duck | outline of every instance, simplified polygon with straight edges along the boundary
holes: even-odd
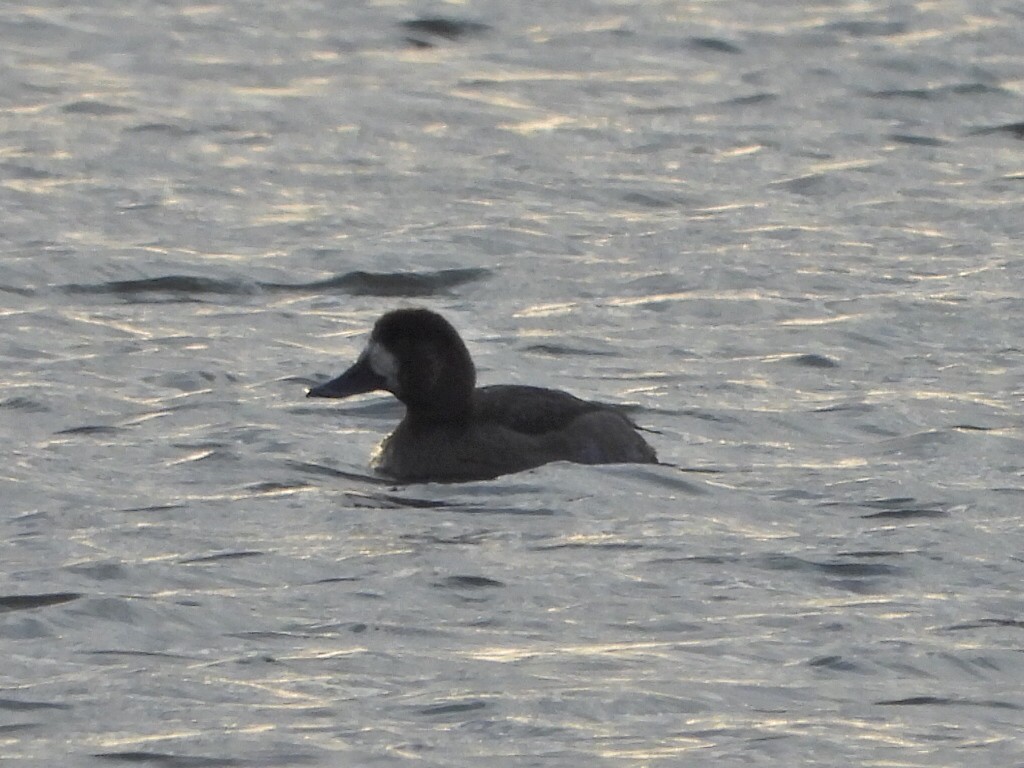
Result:
[[[466,345],[452,324],[438,313],[422,308],[404,308],[387,312],[376,321],[364,350],[353,364],[339,376],[308,390],[307,398],[344,398],[379,390],[393,394],[405,407],[405,414],[395,430],[379,446],[371,462],[374,471],[398,482],[461,482],[490,479],[559,461],[581,464],[658,463],[655,451],[639,433],[639,427],[618,407],[577,397],[564,391],[525,385],[495,385],[476,387],[476,369]]]

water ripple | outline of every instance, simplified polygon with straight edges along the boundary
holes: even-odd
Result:
[[[151,294],[170,294],[185,299],[207,295],[251,295],[261,292],[308,294],[319,294],[335,292],[357,295],[400,297],[416,297],[440,294],[464,284],[481,280],[491,275],[491,271],[483,268],[459,268],[424,272],[375,273],[363,271],[353,271],[322,280],[300,283],[262,282],[238,278],[224,279],[187,275],[169,275],[159,277],[109,281],[91,284],[71,284],[62,286],[58,289],[67,294],[111,295],[135,299]]]
[[[55,593],[24,595],[0,595],[0,612],[28,610],[56,605],[80,599],[84,594],[73,592],[59,592]]]

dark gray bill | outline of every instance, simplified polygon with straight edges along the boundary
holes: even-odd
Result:
[[[347,370],[336,378],[309,390],[306,397],[342,398],[385,388],[385,379],[371,369],[367,355],[363,355]]]

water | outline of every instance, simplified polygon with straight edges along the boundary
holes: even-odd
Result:
[[[1024,765],[1022,543],[1022,237],[1024,13],[987,4],[532,3],[167,3],[23,3],[0,10],[1,413],[6,454],[0,526],[0,756],[35,765],[284,766]],[[350,363],[379,313],[406,304],[441,310],[465,335],[485,383],[527,382],[632,406],[665,466],[551,466],[481,484],[393,486],[367,475],[367,455],[401,415],[383,396],[332,404],[304,400],[306,386]]]

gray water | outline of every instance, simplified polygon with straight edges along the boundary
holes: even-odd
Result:
[[[1024,548],[1022,195],[1024,183],[1024,12],[1014,3],[503,2],[433,3],[35,0],[0,7],[0,413],[4,450],[0,541],[0,756],[25,765],[282,766],[1024,766]],[[384,395],[333,403],[304,400],[305,388],[351,363],[378,314],[408,304],[441,310],[464,334],[485,383],[528,382],[628,406],[665,462],[660,466],[550,466],[484,483],[396,486],[371,476],[366,460],[402,412]]]

